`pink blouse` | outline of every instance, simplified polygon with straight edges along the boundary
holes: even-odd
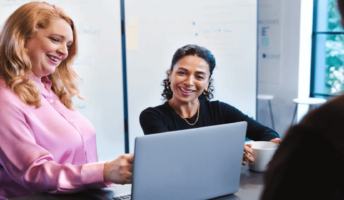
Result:
[[[51,81],[46,77],[42,77],[42,82],[36,77],[31,78],[39,85],[41,92],[41,107],[37,108],[24,104],[14,92],[6,85],[4,79],[0,78],[0,199],[43,192],[58,193],[70,193],[75,192],[89,188],[101,188],[107,185],[103,181],[103,175],[104,163],[97,163],[97,157],[95,131],[91,123],[78,112],[67,109],[61,102],[51,89]]]

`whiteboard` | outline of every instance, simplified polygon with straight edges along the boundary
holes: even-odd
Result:
[[[130,152],[133,152],[135,137],[142,136],[143,132],[139,123],[139,114],[148,107],[155,107],[163,103],[161,94],[163,90],[162,81],[166,76],[166,72],[169,68],[174,52],[179,48],[187,44],[196,44],[206,47],[214,54],[217,64],[213,74],[215,92],[213,100],[219,100],[232,105],[251,117],[256,118],[257,64],[257,0],[175,0],[171,1],[161,0],[126,0],[125,10],[126,30],[128,101]]]
[[[66,12],[70,14],[76,26],[79,42],[79,51],[78,56],[74,64],[74,68],[82,79],[80,87],[82,96],[88,100],[85,101],[75,98],[74,102],[78,107],[79,112],[85,116],[92,123],[96,130],[98,157],[99,161],[112,160],[124,153],[124,128],[122,72],[121,33],[120,1],[106,0],[46,0],[44,1],[63,8]],[[2,28],[5,21],[17,8],[26,3],[31,2],[28,0],[0,0],[0,28]]]

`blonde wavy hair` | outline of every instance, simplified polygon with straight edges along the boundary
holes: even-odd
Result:
[[[41,93],[38,85],[26,75],[31,72],[32,64],[25,48],[25,43],[27,39],[33,36],[38,29],[44,29],[48,27],[53,19],[63,19],[71,26],[73,33],[73,42],[68,51],[68,57],[59,64],[55,71],[47,77],[52,81],[52,89],[56,95],[60,98],[61,102],[69,109],[74,109],[72,99],[76,94],[80,99],[78,85],[79,77],[72,67],[73,62],[77,52],[77,36],[75,27],[71,18],[60,8],[44,2],[30,2],[17,9],[6,21],[0,34],[0,74],[5,80],[6,84],[10,87],[13,92],[17,94],[22,101],[28,105],[38,108],[41,106]]]

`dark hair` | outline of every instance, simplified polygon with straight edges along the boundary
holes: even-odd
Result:
[[[344,18],[343,20],[344,14],[344,4],[343,0],[337,0],[337,5],[339,12],[341,16],[341,20],[340,21],[342,26],[344,27]]]
[[[190,55],[194,55],[203,59],[206,61],[209,67],[210,74],[209,79],[209,84],[207,89],[208,93],[207,95],[202,94],[198,97],[201,99],[205,99],[209,100],[213,98],[213,94],[214,88],[212,84],[213,79],[210,79],[214,69],[216,65],[215,57],[213,55],[209,50],[203,47],[197,45],[193,45],[189,44],[178,49],[177,50],[173,56],[171,64],[170,71],[173,71],[173,68],[176,63],[184,57]],[[172,98],[173,97],[173,93],[170,87],[169,76],[168,78],[169,73],[169,69],[167,72],[167,78],[163,80],[163,84],[164,88],[162,95],[164,99],[168,100]]]

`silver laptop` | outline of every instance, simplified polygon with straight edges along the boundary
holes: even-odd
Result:
[[[187,200],[210,199],[238,192],[239,186],[242,158],[246,132],[247,122],[239,122],[228,124],[220,125],[176,131],[159,134],[137,137],[135,141],[135,153],[132,185],[118,186],[91,193],[101,199],[130,199],[130,193],[132,200]]]

